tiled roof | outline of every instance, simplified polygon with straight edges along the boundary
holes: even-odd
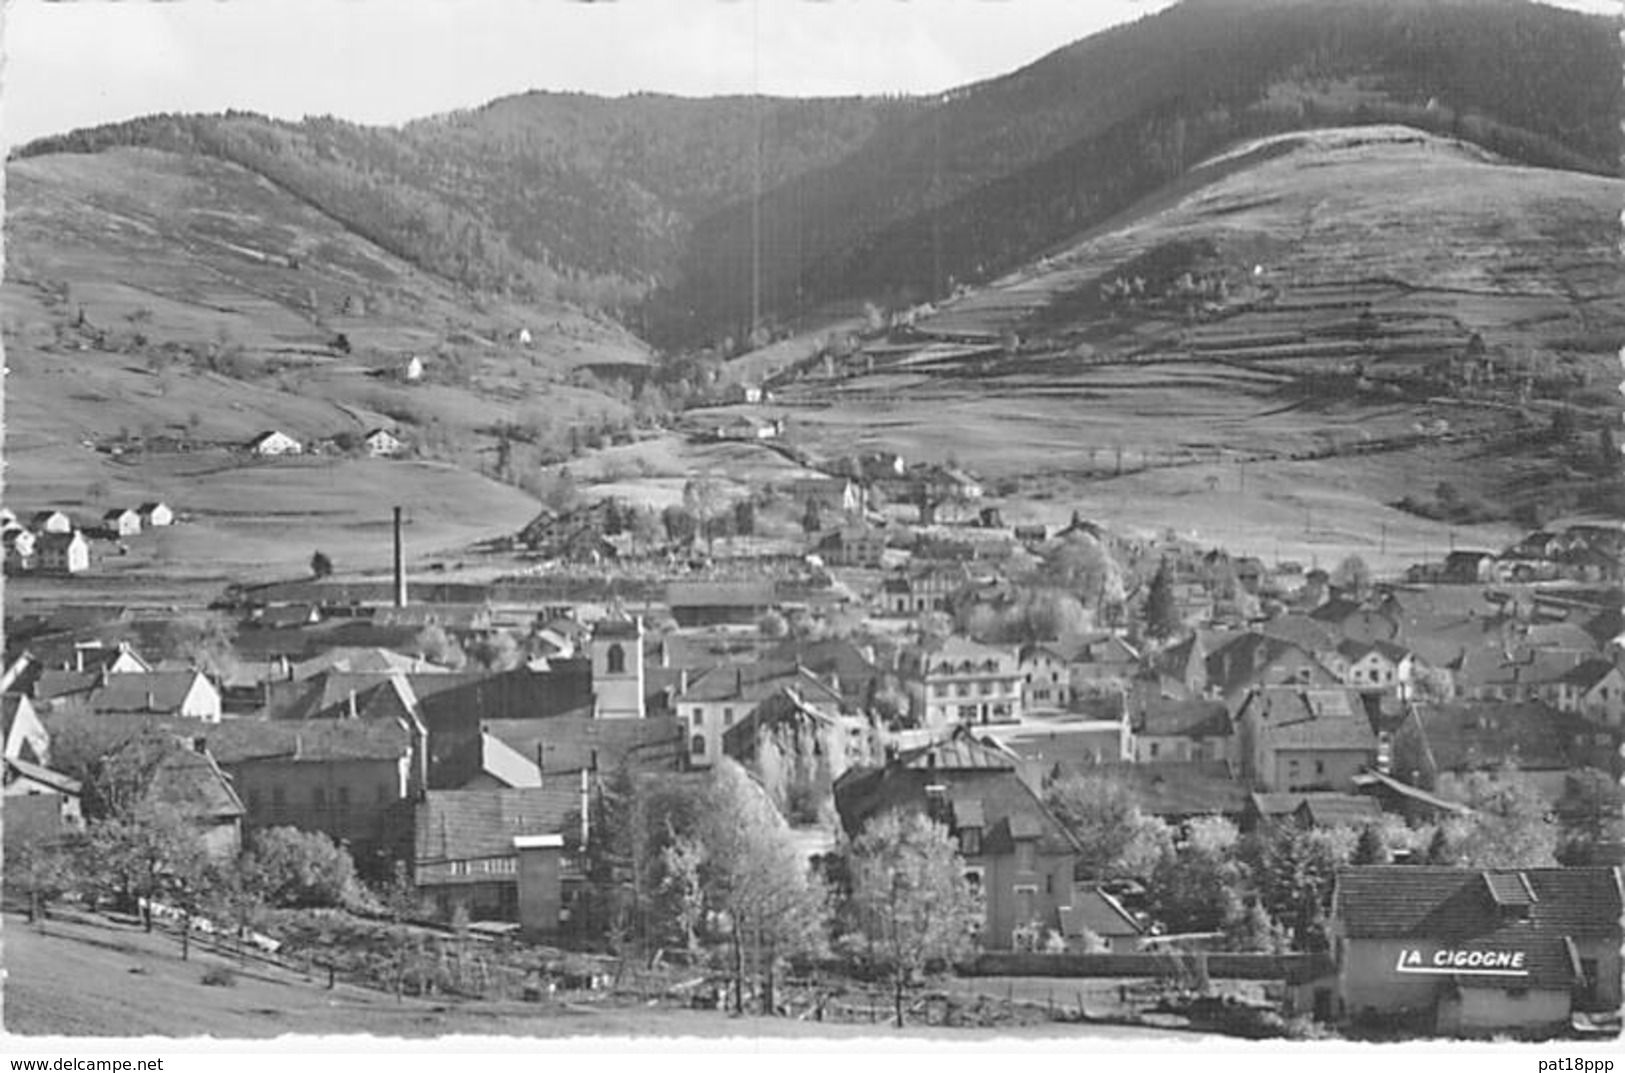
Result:
[[[1596,729],[1579,716],[1561,712],[1542,702],[1469,702],[1440,705],[1417,705],[1414,718],[1406,722],[1395,735],[1395,748],[1417,744],[1420,737],[1439,771],[1462,771],[1486,769],[1511,759],[1524,769],[1550,769],[1610,765],[1612,748],[1595,744]]]
[[[1099,772],[1121,778],[1130,788],[1142,812],[1163,817],[1179,817],[1209,815],[1240,816],[1248,796],[1248,787],[1233,777],[1228,765],[1222,762],[1153,762],[1140,764],[1111,764],[1099,766]]]
[[[1062,934],[1079,935],[1085,930],[1103,938],[1138,936],[1145,931],[1127,910],[1114,898],[1097,887],[1081,885],[1075,888],[1071,907],[1061,909]]]
[[[196,671],[156,671],[152,672],[109,675],[104,684],[87,695],[85,705],[92,710],[103,712],[137,712],[166,713],[178,711],[200,677]]]
[[[162,757],[154,769],[147,795],[149,800],[219,819],[241,818],[246,812],[231,783],[211,756],[178,745]]]
[[[1607,868],[1562,868],[1515,870],[1480,870],[1407,865],[1346,868],[1337,872],[1332,916],[1348,938],[1433,940],[1460,949],[1520,949],[1526,951],[1530,986],[1567,986],[1573,979],[1574,966],[1567,939],[1598,939],[1620,941],[1622,903],[1619,871]],[[1497,905],[1497,892],[1508,898]]]
[[[5,771],[4,783],[9,786],[15,779],[20,777],[47,787],[57,792],[71,796],[77,796],[81,789],[80,783],[68,776],[38,764],[22,759],[8,757],[4,759]]]
[[[1482,870],[1415,865],[1348,867],[1337,872],[1333,909],[1349,938],[1408,937],[1455,940],[1491,934],[1509,925],[1496,911],[1489,877],[1517,875],[1519,870]],[[1618,872],[1608,868],[1578,867],[1521,870],[1535,897],[1529,904],[1528,926],[1554,936],[1603,937],[1619,934],[1622,907]]]
[[[292,722],[255,719],[231,719],[215,724],[196,734],[219,763],[228,767],[247,762],[272,759],[297,762],[320,762],[350,760],[395,760],[411,752],[411,733],[395,720],[323,720]]]
[[[991,769],[1004,770],[1016,770],[1018,762],[1009,752],[978,740],[967,731],[957,730],[948,737],[901,753],[896,757],[896,763],[901,767],[935,771],[958,771]]]
[[[1238,715],[1238,721],[1254,717],[1259,738],[1272,749],[1307,749],[1375,752],[1377,742],[1364,708],[1351,690],[1323,688],[1303,688],[1280,686],[1260,689],[1249,696]]]
[[[465,860],[513,855],[514,836],[561,833],[580,810],[580,790],[563,786],[519,789],[429,791],[416,809],[416,860],[419,865],[449,860]]]
[[[1372,798],[1360,795],[1336,793],[1311,793],[1306,795],[1296,811],[1314,827],[1328,828],[1339,827],[1361,827],[1379,820],[1382,814],[1379,804]]]
[[[1135,733],[1146,736],[1172,736],[1201,738],[1230,736],[1234,731],[1226,707],[1222,702],[1197,699],[1177,700],[1159,698],[1149,703],[1136,720]]]
[[[595,719],[589,714],[578,716],[562,716],[544,719],[492,720],[484,722],[484,730],[527,759],[535,758],[541,746],[544,785],[558,773],[575,773],[590,766],[595,755],[601,772],[615,769],[628,756],[642,769],[671,769],[683,753],[680,721],[670,717],[653,717],[642,719]]]
[[[943,785],[959,822],[981,810],[983,855],[994,856],[1014,852],[1014,839],[1036,837],[1040,852],[1051,855],[1079,853],[1076,841],[1013,769],[930,769],[906,767],[895,763],[881,767],[853,768],[835,782],[836,806],[846,833],[855,836],[872,817],[898,808],[927,813],[930,806],[927,786]]]
[[[770,607],[775,601],[775,591],[772,583],[742,582],[672,582],[667,587],[665,596],[668,607]]]

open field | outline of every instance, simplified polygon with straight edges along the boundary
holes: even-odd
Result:
[[[900,1033],[890,1027],[808,1022],[777,1018],[735,1018],[719,1012],[594,1003],[553,1002],[546,1005],[397,998],[341,983],[335,990],[278,969],[256,967],[239,970],[235,987],[204,986],[200,980],[208,968],[232,963],[214,954],[195,951],[191,961],[182,961],[174,939],[110,921],[50,921],[44,935],[9,913],[5,922],[7,976],[4,1008],[5,1032],[19,1036],[119,1037],[142,1036],[266,1039],[287,1036],[363,1035],[405,1038],[492,1036],[566,1039],[576,1037],[665,1037],[715,1040],[815,1039],[845,1041],[905,1038],[941,1043],[972,1043],[1011,1039],[1066,1043],[1084,1048],[1132,1044],[1178,1047],[1212,1041],[1210,1037],[1126,1026],[1047,1024],[1003,1031],[912,1027]]]
[[[1011,490],[1006,517],[1063,522],[1073,511],[1143,529],[1173,528],[1234,550],[1326,562],[1350,551],[1399,563],[1464,545],[1504,541],[1510,529],[1466,530],[1402,514],[1387,506],[1408,494],[1426,496],[1442,481],[1510,508],[1565,476],[1519,421],[1548,422],[1558,405],[1536,394],[1522,405],[1445,398],[1439,381],[1471,350],[1501,364],[1500,374],[1580,384],[1577,411],[1600,423],[1617,411],[1610,340],[1625,330],[1625,287],[1611,248],[1621,181],[1507,165],[1473,147],[1398,127],[1292,135],[1247,147],[1200,170],[1179,198],[1151,199],[1108,231],[1089,234],[983,290],[967,293],[919,322],[915,347],[883,347],[833,381],[810,378],[779,386],[777,400],[815,450],[829,455],[883,449],[926,460],[952,458]],[[1107,302],[1100,289],[1120,276],[1151,276],[1153,292],[1184,272],[1226,281],[1225,296],[1196,312],[1167,301]],[[1020,334],[1020,351],[944,345],[934,339],[997,339],[1009,329]]]

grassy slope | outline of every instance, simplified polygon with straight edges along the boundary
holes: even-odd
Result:
[[[898,1035],[888,1028],[813,1023],[783,1019],[736,1019],[717,1012],[578,1005],[537,1006],[514,1003],[402,1000],[342,984],[335,992],[276,969],[257,969],[240,974],[235,988],[206,987],[199,982],[206,967],[227,962],[203,951],[183,963],[173,940],[119,924],[51,921],[44,936],[10,913],[5,920],[7,974],[3,1028],[13,1036],[212,1038],[222,1040],[287,1036],[362,1035],[418,1039],[467,1035],[565,1039],[575,1037],[696,1037],[712,1040],[775,1038],[854,1040]],[[942,1042],[986,1041],[1004,1035],[1069,1041],[1073,1046],[1137,1040],[1167,1047],[1206,1038],[1128,1027],[1047,1025],[998,1033],[983,1030],[910,1028],[907,1037]],[[26,1054],[27,1044],[19,1039],[13,1049]]]
[[[1533,458],[1482,455],[1467,446],[1313,463],[1253,462],[1243,478],[1236,462],[1267,453],[1405,432],[1420,422],[1449,421],[1452,428],[1510,431],[1510,415],[1368,394],[1315,395],[1301,384],[1301,376],[1367,356],[1348,340],[1346,326],[1363,305],[1384,321],[1385,344],[1369,363],[1441,361],[1475,331],[1497,352],[1542,353],[1560,339],[1603,338],[1625,327],[1625,293],[1610,249],[1623,182],[1591,176],[1495,164],[1477,149],[1399,129],[1320,133],[1295,141],[1289,153],[1255,152],[1244,167],[1213,166],[1212,179],[1172,201],[1153,199],[1109,233],[1090,235],[948,307],[924,324],[927,330],[1024,333],[1025,353],[981,377],[959,370],[880,372],[830,385],[807,383],[779,395],[806,408],[794,413],[802,429],[828,446],[890,447],[914,456],[957,458],[991,477],[1026,478],[1046,474],[1059,519],[1077,507],[1150,528],[1173,526],[1269,554],[1279,539],[1283,555],[1326,560],[1352,548],[1375,559],[1387,525],[1391,550],[1441,552],[1453,534],[1381,506],[1407,492],[1426,493],[1443,478],[1494,498],[1528,474]],[[1084,303],[1075,314],[1043,315],[1057,301],[1094,292],[1127,262],[1172,240],[1210,238],[1231,277],[1246,280],[1257,263],[1282,294],[1275,308],[1241,313],[1199,328],[1153,314],[1111,317]],[[1308,329],[1329,331],[1333,352],[1325,361],[1216,360],[1191,348]],[[1079,485],[1065,479],[1107,463],[1120,446],[1131,466],[1145,455],[1182,454],[1199,465]],[[1574,356],[1597,385],[1612,373],[1606,351]],[[1088,360],[1134,351],[1158,359],[1156,364],[1090,366]],[[1505,530],[1456,533],[1462,543],[1500,540]],[[1354,312],[1319,309],[1327,294],[1356,303]]]
[[[7,346],[7,501],[21,512],[52,504],[91,518],[113,505],[161,497],[195,519],[169,536],[161,556],[150,539],[105,569],[126,574],[136,567],[175,574],[287,573],[320,546],[341,563],[388,562],[375,525],[399,502],[414,516],[413,552],[437,550],[517,527],[534,514],[534,501],[516,490],[444,464],[329,460],[250,465],[223,452],[114,458],[84,446],[120,432],[183,435],[204,444],[237,444],[270,427],[307,439],[397,425],[409,442],[433,434],[459,443],[458,462],[474,466],[491,443],[476,430],[545,413],[556,421],[624,414],[616,400],[560,382],[578,364],[647,361],[647,350],[619,329],[569,308],[480,304],[340,228],[330,220],[235,166],[145,150],[117,150],[93,156],[49,156],[14,162],[8,170],[8,279],[2,296]],[[240,349],[248,380],[211,372],[183,358],[155,363],[151,350],[166,344]],[[430,383],[410,387],[363,374],[402,366],[411,353],[427,356]],[[436,382],[436,347],[450,347],[466,370],[462,383]],[[345,356],[323,346],[342,330],[355,348]],[[533,331],[532,347],[511,342],[519,326]]]

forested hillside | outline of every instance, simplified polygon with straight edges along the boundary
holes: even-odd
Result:
[[[779,323],[833,303],[888,303],[942,295],[958,283],[986,279],[1118,213],[1237,139],[1284,129],[1395,121],[1475,141],[1520,162],[1612,174],[1619,158],[1620,50],[1610,21],[1517,0],[1188,0],[1174,8],[1066,47],[1012,74],[929,99],[694,100],[646,95],[615,99],[535,92],[396,129],[367,128],[329,118],[287,124],[248,114],[153,117],[34,142],[19,153],[92,152],[127,144],[214,156],[248,167],[397,256],[472,290],[561,299],[612,311],[645,337],[672,348],[752,335],[751,313]]]

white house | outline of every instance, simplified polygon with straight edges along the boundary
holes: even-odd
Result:
[[[363,442],[368,454],[373,457],[393,457],[399,454],[403,447],[402,442],[389,430],[382,428],[378,428],[368,432]]]
[[[254,453],[264,456],[300,455],[303,451],[302,443],[275,429],[263,433],[251,440],[248,446]]]
[[[32,566],[36,551],[37,539],[34,533],[21,527],[5,530],[3,538],[7,562],[14,567],[25,568]]]
[[[73,530],[73,523],[71,518],[63,512],[54,510],[46,510],[37,513],[32,517],[30,527],[38,533],[54,533],[67,534]]]
[[[412,356],[408,361],[403,371],[402,376],[405,381],[414,383],[420,381],[424,375],[424,365],[420,357]]]
[[[1401,646],[1386,642],[1366,642],[1346,641],[1338,647],[1336,655],[1327,657],[1330,668],[1336,671],[1344,684],[1358,689],[1392,691],[1402,697],[1409,697],[1414,680],[1415,660],[1413,653]]]
[[[162,502],[150,502],[142,504],[137,508],[137,512],[143,524],[149,528],[170,526],[174,523],[174,515],[172,509]]]
[[[1554,705],[1561,711],[1577,714],[1594,722],[1616,727],[1625,721],[1625,673],[1615,664],[1606,660],[1594,659],[1580,664],[1559,679],[1555,690]]]
[[[115,508],[105,512],[102,519],[104,528],[121,537],[140,534],[142,524],[141,517],[137,511],[129,508]]]

